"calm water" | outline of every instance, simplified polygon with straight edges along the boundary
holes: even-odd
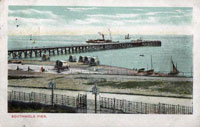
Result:
[[[101,64],[110,65],[129,68],[137,68],[137,69],[141,68],[150,69],[151,67],[151,57],[152,55],[153,67],[156,71],[165,72],[169,72],[171,68],[171,64],[170,60],[172,55],[174,63],[177,64],[178,70],[181,72],[190,72],[186,75],[191,75],[193,64],[192,50],[193,46],[193,37],[188,35],[169,36],[169,35],[165,36],[155,35],[131,35],[132,39],[137,39],[140,37],[145,40],[159,40],[163,43],[161,47],[147,47],[133,48],[113,50],[102,51],[82,53],[78,54],[74,54],[78,58],[80,55],[85,56],[97,56],[100,60]],[[16,49],[25,48],[40,47],[59,46],[77,44],[85,44],[85,40],[92,39],[101,38],[97,35],[92,35],[72,36],[66,35],[64,36],[32,36],[33,40],[31,42],[29,36],[9,36],[8,41],[8,49]],[[61,55],[57,56],[52,56],[50,60],[55,61],[59,59],[68,60],[69,55]],[[124,41],[124,35],[112,36],[113,41],[114,40]],[[40,58],[31,58],[34,59],[42,59]],[[32,43],[34,39],[36,43]],[[139,56],[142,54],[143,56]]]

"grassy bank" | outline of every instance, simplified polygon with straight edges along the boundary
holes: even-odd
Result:
[[[67,75],[59,74],[61,75],[46,73],[38,73],[40,72],[31,73],[11,71],[9,71],[9,73],[12,77],[8,79],[8,84],[12,86],[31,87],[41,88],[45,88],[48,87],[48,83],[53,79],[56,84],[56,88],[60,89],[73,90],[78,91],[76,90],[85,91],[91,91],[93,85],[97,84],[99,87],[101,92],[110,93],[116,93],[145,95],[168,96],[188,96],[192,97],[193,82],[192,80],[188,80],[184,78],[157,78],[159,77],[154,78],[138,77],[132,76],[110,75],[92,75],[85,74]],[[25,78],[23,76],[29,76]]]
[[[17,102],[11,101],[13,102],[8,102],[8,112],[11,113],[75,113],[76,111],[75,109],[68,107],[67,108],[65,107],[66,108],[59,106],[55,105],[54,108],[52,106],[48,106],[36,103],[29,103]]]
[[[122,82],[106,81],[103,81],[99,82],[93,83],[95,82],[84,83],[87,85],[93,85],[95,84],[101,87],[108,87],[120,89],[146,89],[154,91],[165,92],[167,92],[179,94],[192,94],[192,82],[186,81],[177,82],[175,81],[132,81]]]

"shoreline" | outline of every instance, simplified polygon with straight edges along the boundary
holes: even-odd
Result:
[[[133,70],[120,67],[116,67],[103,65],[95,66],[91,66],[79,63],[74,63],[70,62],[70,69],[62,72],[61,73],[57,73],[53,66],[56,62],[48,61],[28,60],[24,60],[17,64],[15,60],[13,64],[8,64],[9,68],[8,69],[8,86],[18,87],[37,88],[46,88],[49,81],[54,80],[58,87],[57,88],[61,90],[84,91],[89,92],[94,84],[98,85],[102,93],[108,93],[130,95],[152,96],[163,97],[186,98],[192,98],[193,78],[175,76],[175,77],[152,76],[140,75],[132,75],[131,71],[135,71]],[[46,72],[40,72],[41,67],[45,68]],[[30,67],[34,71],[28,71],[27,68]],[[21,70],[15,70],[18,65]]]
[[[91,70],[95,72],[99,72],[103,74],[104,75],[116,75],[139,76],[156,77],[166,77],[183,78],[192,78],[192,77],[177,75],[169,75],[164,73],[158,72],[154,72],[150,74],[146,71],[142,72],[140,72],[137,70],[121,67],[106,65],[102,65],[92,66],[85,64],[84,64],[80,62],[69,62],[70,66],[70,68],[78,68],[86,70]],[[55,61],[51,61],[33,60],[10,60],[9,59],[8,64],[13,64],[30,65],[39,65],[44,66],[48,65],[51,66],[55,66]]]

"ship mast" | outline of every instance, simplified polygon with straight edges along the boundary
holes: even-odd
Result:
[[[169,73],[176,74],[180,73],[179,72],[177,68],[177,63],[175,67],[173,60],[171,55],[171,57],[172,69],[173,70]]]
[[[109,28],[108,28],[110,39],[111,41],[112,39],[111,32]]]
[[[30,40],[32,40],[32,35],[30,35]]]
[[[153,69],[152,57],[152,54],[151,57],[151,69]]]

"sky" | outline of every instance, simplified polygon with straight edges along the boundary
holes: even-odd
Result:
[[[97,34],[99,32],[106,34],[109,34],[108,30],[109,28],[112,34],[144,34],[148,35],[163,34],[175,34],[188,35],[192,34],[192,8],[188,7],[113,7],[73,6],[9,6],[8,17],[8,35],[13,35],[71,35]]]

